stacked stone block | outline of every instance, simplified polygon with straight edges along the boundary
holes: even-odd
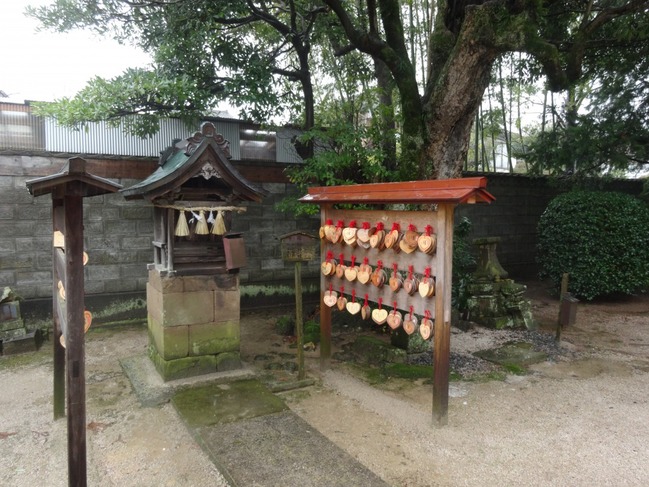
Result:
[[[149,355],[164,381],[240,368],[240,317],[239,274],[221,274],[205,276],[169,276],[150,269],[147,287],[148,327],[150,338]]]
[[[0,355],[7,355],[31,351],[37,350],[36,335],[35,331],[29,332],[26,330],[20,311],[20,303],[17,301],[6,302],[0,303]]]

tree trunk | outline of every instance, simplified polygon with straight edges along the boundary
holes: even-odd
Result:
[[[483,42],[476,41],[478,24],[468,10],[466,19],[453,51],[435,83],[431,98],[425,102],[425,129],[427,136],[427,143],[423,152],[425,171],[420,177],[435,179],[443,179],[461,177],[461,171],[469,146],[471,127],[485,90],[489,83],[491,68],[498,54],[497,50]]]
[[[426,143],[421,156],[425,170],[421,177],[432,179],[444,179],[462,177],[462,164],[468,152],[471,135],[471,127],[485,90],[489,84],[492,66],[499,53],[495,44],[482,41],[490,21],[490,12],[481,11],[480,7],[465,9],[465,18],[452,50],[447,57],[437,54],[436,58],[445,62],[443,67],[432,70],[424,103],[424,116]],[[446,35],[452,35],[449,30]]]

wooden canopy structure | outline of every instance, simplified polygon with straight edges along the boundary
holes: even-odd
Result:
[[[194,221],[207,218],[215,213],[224,220],[224,226],[231,227],[231,213],[245,211],[246,207],[238,206],[243,202],[260,202],[267,192],[244,178],[229,162],[229,143],[222,135],[217,133],[213,124],[206,122],[201,126],[201,130],[189,138],[177,142],[162,153],[158,169],[145,179],[121,192],[126,199],[146,199],[154,205],[154,267],[161,272],[187,274],[211,274],[229,271],[242,265],[242,261],[235,256],[243,254],[243,239],[220,232],[196,232],[191,229],[191,239],[175,230],[179,222],[185,223],[185,212],[194,216]],[[207,228],[203,219],[202,228]]]
[[[143,181],[121,191],[125,199],[146,199],[155,204],[184,200],[219,202],[226,205],[244,201],[260,202],[266,192],[244,178],[229,162],[229,142],[220,134],[216,133],[214,125],[207,122],[202,125],[201,130],[189,138],[178,142],[163,152],[159,162],[160,167]]]
[[[27,188],[33,196],[52,194],[53,213],[53,287],[54,355],[53,402],[55,419],[63,417],[67,406],[68,452],[69,486],[87,486],[86,444],[85,363],[84,271],[83,198],[116,192],[122,186],[86,172],[86,160],[72,157],[59,173],[27,181]],[[59,242],[55,235],[63,233],[63,242]],[[60,293],[59,286],[65,291]]]
[[[472,204],[478,202],[490,203],[496,199],[485,190],[487,181],[483,176],[471,178],[384,183],[308,188],[308,194],[299,200],[306,203],[328,204],[339,203],[372,204],[420,204],[443,203],[459,204],[464,203]]]

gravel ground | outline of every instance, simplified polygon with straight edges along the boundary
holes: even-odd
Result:
[[[297,400],[292,407],[305,419],[392,485],[415,487],[446,486],[642,486],[649,485],[649,398],[649,295],[612,303],[580,304],[575,325],[564,330],[561,346],[554,344],[554,326],[558,313],[558,302],[537,290],[532,296],[536,317],[541,323],[541,332],[495,332],[477,328],[465,333],[455,329],[451,339],[452,359],[473,372],[485,365],[470,355],[473,351],[523,339],[549,354],[549,360],[531,367],[527,376],[512,375],[501,381],[451,383],[448,425],[441,427],[434,424],[432,416],[432,386],[392,379],[379,388],[370,386],[340,369],[323,373],[323,387],[305,399]]]
[[[119,363],[119,359],[144,352],[147,342],[146,328],[106,330],[91,330],[86,341],[87,451],[88,485],[121,487],[126,486],[223,486],[227,485],[212,463],[191,437],[170,404],[154,408],[141,408]],[[67,423],[64,418],[53,422],[51,347],[49,343],[36,354],[0,358],[0,485],[14,487],[67,486]]]
[[[527,376],[507,376],[506,380],[452,382],[450,393],[448,425],[440,427],[432,422],[432,386],[422,381],[389,380],[380,386],[371,386],[350,374],[344,364],[335,363],[329,372],[319,373],[317,351],[305,354],[310,376],[321,380],[313,387],[283,394],[293,411],[389,484],[401,487],[460,486],[649,486],[649,310],[649,295],[613,303],[579,304],[576,325],[565,330],[560,348],[554,345],[552,326],[558,314],[558,303],[538,290],[532,296],[535,314],[542,326],[540,333],[488,331],[477,327],[465,333],[455,329],[451,339],[453,364],[473,369],[486,366],[470,354],[474,350],[523,338],[549,354],[550,360],[531,367]],[[226,486],[223,478],[184,427],[171,405],[142,409],[117,361],[121,358],[145,353],[147,336],[145,328],[89,331],[87,343],[88,485],[115,486]],[[51,352],[49,348],[28,356],[0,361],[0,486],[63,486],[67,484],[67,444],[65,420],[53,421],[51,399]],[[242,353],[249,364],[259,354],[293,352],[273,331],[274,313],[261,313],[242,317]]]

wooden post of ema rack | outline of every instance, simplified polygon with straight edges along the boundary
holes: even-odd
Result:
[[[320,366],[321,370],[325,370],[330,367],[331,352],[332,310],[327,306],[323,305],[324,294],[325,290],[325,278],[320,272],[320,359]],[[325,223],[326,219],[326,215],[333,205],[321,205],[321,228]],[[321,240],[321,256],[323,253],[326,245]]]
[[[86,446],[85,365],[84,269],[83,234],[83,198],[117,191],[122,186],[86,172],[86,160],[76,157],[70,159],[59,173],[27,181],[26,185],[34,197],[48,194],[52,196],[54,238],[52,252],[53,264],[54,366],[54,419],[61,417],[66,413],[64,405],[67,405],[68,459],[68,478],[70,487],[85,487],[87,483]],[[63,241],[58,237],[62,233]]]
[[[448,421],[448,402],[450,347],[450,324],[452,273],[453,232],[453,219],[454,209],[452,205],[440,204],[438,208],[440,215],[439,221],[445,222],[438,230],[438,242],[443,242],[443,247],[438,249],[438,257],[443,261],[438,268],[436,296],[434,337],[433,370],[434,375],[433,386],[433,419],[440,425],[446,425]]]

